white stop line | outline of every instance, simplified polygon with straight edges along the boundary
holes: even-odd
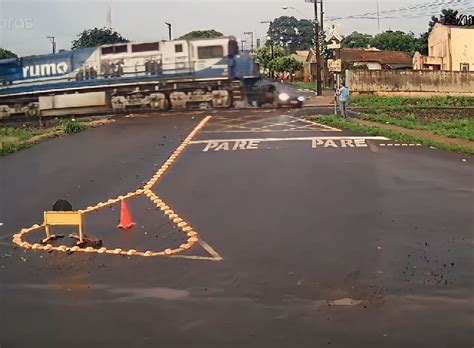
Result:
[[[190,144],[205,144],[203,152],[215,151],[213,152],[222,151],[255,150],[257,150],[262,143],[271,142],[304,141],[309,142],[312,148],[361,148],[368,147],[367,140],[373,140],[384,141],[389,140],[388,138],[379,136],[324,136],[320,137],[300,137],[278,138],[231,139],[223,139],[199,140],[190,142]]]

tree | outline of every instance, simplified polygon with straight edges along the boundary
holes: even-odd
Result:
[[[446,18],[453,17],[457,17],[459,13],[457,10],[449,9],[443,9],[442,11],[441,9],[441,14],[437,16],[432,16],[429,25],[428,33],[432,33],[431,32],[436,24],[437,23],[445,24],[446,22]]]
[[[423,55],[428,55],[429,53],[428,40],[429,36],[429,32],[425,32],[425,33],[420,34],[419,41],[419,47],[418,51]]]
[[[297,50],[306,50],[313,46],[314,46],[314,26],[312,22],[305,19],[299,20],[292,16],[281,16],[273,21],[269,27],[268,31],[268,35],[273,43],[283,47],[287,47],[289,51],[293,52]]]
[[[271,69],[276,72],[287,72],[291,74],[292,74],[303,69],[303,63],[298,61],[293,57],[286,55],[288,56],[282,56],[275,59],[271,61],[270,66],[271,64]]]
[[[400,31],[393,31],[389,30],[380,34],[378,34],[370,41],[370,45],[381,50],[386,50],[403,51],[408,52],[412,55],[418,50],[420,49],[420,42],[418,38],[417,39],[412,31],[407,33]]]
[[[13,58],[17,58],[17,55],[10,51],[9,50],[0,48],[0,59],[6,59]]]
[[[257,55],[258,60],[261,66],[265,69],[272,69],[272,61],[284,56],[288,54],[287,53],[282,47],[277,46],[273,47],[273,59],[272,56],[272,51],[271,47],[267,46],[265,46],[258,50]]]
[[[211,30],[200,30],[192,31],[184,35],[179,38],[181,40],[205,39],[222,37],[224,34],[213,29],[209,29]]]
[[[366,34],[360,33],[356,31],[354,31],[349,35],[344,38],[342,42],[343,47],[350,48],[364,48],[368,47],[373,39],[373,36]]]
[[[130,42],[116,31],[112,30],[114,29],[103,27],[105,28],[97,28],[85,30],[78,35],[78,39],[72,42],[72,49],[91,47],[94,47],[106,44],[113,44],[117,43]]]

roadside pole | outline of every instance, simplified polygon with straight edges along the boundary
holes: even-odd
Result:
[[[338,115],[337,110],[338,100],[337,91],[339,90],[340,86],[340,73],[337,73],[336,76],[336,81],[335,98],[335,106],[334,104],[335,109],[335,113],[336,117]]]
[[[314,4],[315,22],[315,42],[316,64],[316,87],[317,95],[320,96],[322,95],[321,76],[321,61],[319,45],[319,29],[318,8],[318,4],[317,0],[311,0]]]

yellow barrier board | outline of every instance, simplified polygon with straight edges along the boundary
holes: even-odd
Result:
[[[69,226],[82,225],[82,215],[80,212],[74,211],[61,212],[55,211],[48,211],[44,213],[44,224],[48,225]]]
[[[79,242],[82,243],[83,241],[83,213],[76,211],[65,211],[67,212],[59,211],[45,211],[44,214],[44,221],[46,236],[45,242],[55,237],[51,235],[50,226],[78,226],[79,230]]]

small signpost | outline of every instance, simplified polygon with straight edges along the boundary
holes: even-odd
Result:
[[[330,72],[335,72],[339,73],[342,72],[342,61],[339,59],[335,59],[337,60],[330,60],[328,63]]]

